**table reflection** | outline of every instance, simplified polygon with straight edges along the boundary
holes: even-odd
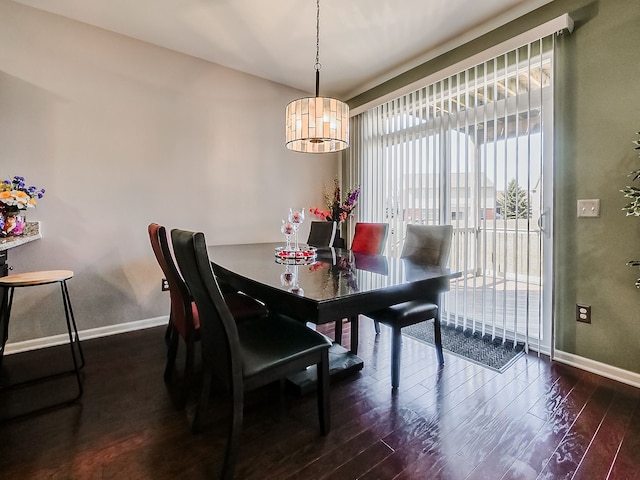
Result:
[[[328,251],[318,255],[315,262],[306,267],[308,270],[308,276],[313,284],[319,286],[322,290],[323,296],[330,297],[348,293],[354,293],[359,291],[354,258],[347,250],[342,253],[336,253],[335,249],[331,248]]]
[[[304,296],[304,285],[300,285],[300,269],[304,268],[308,272],[303,276],[306,280],[322,290],[323,296],[330,297],[359,292],[359,280],[365,280],[370,283],[372,274],[387,276],[389,270],[387,258],[381,255],[361,254],[341,249],[328,248],[319,251],[315,259],[294,259],[284,260],[276,258],[275,262],[284,264],[284,269],[280,276],[281,285],[289,291]]]

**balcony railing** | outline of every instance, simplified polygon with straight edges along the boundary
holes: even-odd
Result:
[[[489,228],[476,227],[464,228],[454,228],[450,265],[453,269],[478,276],[494,277],[527,282],[539,282],[542,274],[541,266],[542,236],[539,228],[531,229],[526,220],[494,220]]]

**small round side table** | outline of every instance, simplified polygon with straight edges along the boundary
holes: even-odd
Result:
[[[85,362],[66,282],[73,277],[74,273],[68,270],[50,270],[44,271],[29,272],[0,277],[0,289],[5,290],[0,305],[0,367],[5,344],[7,340],[9,323],[15,289],[45,285],[55,283],[60,283],[62,297],[73,364],[73,369],[7,385],[0,385],[0,391],[22,387],[35,383],[70,374],[75,374],[77,381],[78,391],[76,396],[67,402],[75,401],[80,398],[83,392],[83,384],[80,371],[84,366]]]

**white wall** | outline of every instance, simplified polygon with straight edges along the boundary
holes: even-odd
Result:
[[[9,261],[15,272],[60,268],[75,270],[69,287],[79,328],[84,329],[168,315],[168,294],[160,292],[161,272],[153,257],[145,227],[152,221],[175,227],[204,231],[210,244],[240,243],[281,240],[279,227],[290,206],[310,206],[320,204],[322,185],[330,185],[338,167],[338,157],[293,154],[284,148],[284,110],[287,103],[303,92],[11,2],[0,1],[0,179],[22,174],[29,183],[48,190],[36,209],[28,211],[28,220],[41,220],[45,238],[9,251]],[[16,293],[10,335],[13,342],[64,332],[61,322],[47,316],[59,311],[59,291],[42,287]]]

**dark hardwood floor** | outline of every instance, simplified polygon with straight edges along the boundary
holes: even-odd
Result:
[[[236,471],[237,479],[492,479],[640,479],[640,390],[532,355],[522,357],[502,375],[444,352],[446,365],[438,370],[433,348],[404,338],[400,390],[393,395],[390,386],[390,331],[384,328],[376,338],[371,321],[361,318],[360,354],[366,365],[359,374],[332,384],[332,430],[326,438],[319,435],[315,395],[299,398],[277,384],[249,394],[245,410],[244,433]],[[214,397],[207,431],[194,436],[190,431],[195,394],[185,410],[176,410],[162,377],[166,351],[162,327],[83,342],[86,357],[84,397],[79,402],[27,418],[0,424],[0,479],[216,479],[224,449],[226,429],[226,406]],[[0,394],[0,415],[15,415],[23,409],[46,405],[73,394],[73,376],[34,387]],[[13,381],[41,370],[56,368],[70,357],[65,346],[7,356],[1,374]],[[348,323],[343,344],[348,345]]]

